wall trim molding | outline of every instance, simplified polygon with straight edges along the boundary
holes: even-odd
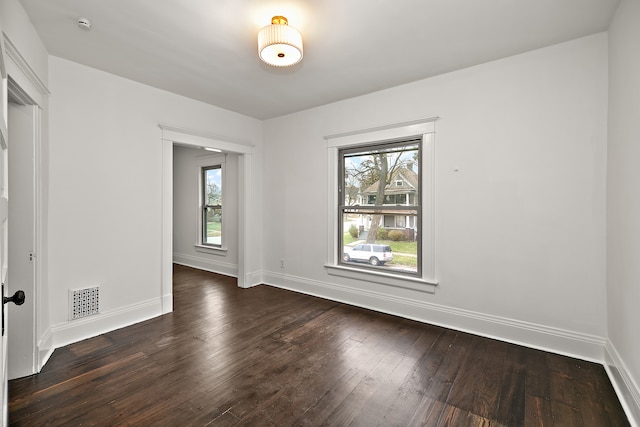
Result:
[[[598,336],[483,313],[390,295],[378,292],[272,272],[264,272],[262,280],[265,284],[381,312],[477,335],[551,352],[602,364],[604,355],[605,338]]]
[[[156,298],[133,304],[113,310],[103,312],[97,315],[53,325],[45,335],[51,334],[52,350],[70,344],[144,321],[162,315],[162,298]]]
[[[219,261],[210,257],[201,257],[187,254],[175,253],[174,251],[173,258],[174,263],[202,270],[220,274],[238,278],[238,265],[230,263]]]
[[[162,187],[161,234],[162,238],[161,249],[161,287],[162,301],[169,302],[173,289],[172,284],[173,232],[173,145],[178,144],[193,147],[207,147],[221,149],[225,152],[238,153],[238,176],[239,186],[238,215],[239,220],[238,241],[238,254],[239,258],[237,275],[239,287],[250,287],[256,284],[251,273],[259,259],[253,253],[257,247],[257,234],[253,232],[253,224],[258,211],[255,207],[256,202],[252,196],[252,176],[253,172],[252,159],[253,147],[237,143],[233,138],[225,137],[223,141],[203,136],[201,132],[187,130],[168,125],[158,124],[161,131],[161,139],[163,156],[162,165]],[[163,313],[169,313],[172,309],[172,305],[164,304]]]
[[[164,139],[175,141],[187,141],[192,145],[204,144],[204,146],[210,146],[213,148],[218,148],[241,154],[251,154],[254,146],[250,141],[230,136],[214,134],[197,130],[189,129],[166,124],[159,124],[160,129],[162,129]]]
[[[613,386],[632,426],[636,426],[640,425],[640,387],[635,383],[619,353],[611,341],[607,340],[605,346],[605,361],[604,365]]]
[[[411,132],[418,134],[421,134],[429,132],[433,132],[433,123],[439,119],[439,116],[435,116],[427,117],[403,122],[386,124],[362,129],[343,131],[330,134],[324,136],[324,140],[343,139],[354,136],[358,136],[364,134],[382,132],[391,130],[395,130],[399,128],[411,128]]]
[[[44,83],[22,55],[6,34],[3,34],[4,38],[5,50],[9,58],[11,58],[16,66],[40,94],[45,96],[50,94],[50,93],[45,83]]]

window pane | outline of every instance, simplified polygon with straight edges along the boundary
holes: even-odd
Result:
[[[397,215],[391,215],[347,212],[343,213],[343,262],[351,266],[373,266],[387,271],[414,274],[418,273],[417,210],[409,210]],[[388,218],[395,220],[395,224],[401,223],[416,225],[413,227],[388,227],[383,223]],[[380,225],[375,231],[375,236],[371,235],[372,229],[371,225],[377,220]]]
[[[205,214],[206,234],[204,243],[216,245],[222,245],[222,208],[216,207],[217,208],[210,207],[205,208]]]
[[[205,196],[204,205],[222,205],[222,172],[221,168],[217,167],[218,168],[205,169]]]
[[[420,170],[419,172],[421,140],[411,140],[352,148],[347,148],[340,151],[340,213],[342,224],[342,233],[338,250],[342,250],[342,263],[353,267],[382,269],[387,272],[394,272],[415,275],[420,275],[421,249],[419,245],[420,204]]]
[[[203,212],[201,228],[202,232],[202,243],[218,246],[222,246],[222,169],[220,165],[215,166],[202,168],[202,184]]]
[[[343,156],[343,173],[344,205],[348,206],[363,205],[386,205],[405,204],[408,199],[414,203],[419,199],[415,196],[419,190],[419,143],[414,142],[402,145],[384,145],[377,149],[368,149],[357,152],[346,152]]]

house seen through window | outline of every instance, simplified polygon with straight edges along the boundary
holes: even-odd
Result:
[[[202,195],[203,199],[202,228],[202,244],[221,247],[223,235],[222,230],[222,169],[221,165],[202,167]]]
[[[421,202],[420,173],[422,138],[390,142],[339,149],[338,153],[339,157],[338,203],[339,207],[339,246],[342,257],[341,264],[358,268],[382,270],[395,273],[419,276],[421,272]]]

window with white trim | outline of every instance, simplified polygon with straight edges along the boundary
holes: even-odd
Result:
[[[217,154],[195,157],[195,172],[198,177],[198,213],[195,247],[198,252],[220,255],[226,255],[225,233],[226,227],[224,219],[225,191],[226,186],[225,181],[226,154]]]
[[[224,242],[223,211],[223,168],[224,160],[219,158],[214,161],[210,160],[208,161],[199,160],[200,166],[200,203],[199,226],[199,244],[203,246],[218,249],[223,248]]]
[[[329,184],[329,249],[327,267],[329,274],[430,292],[435,291],[435,252],[434,207],[435,149],[434,142],[435,118],[327,136]]]

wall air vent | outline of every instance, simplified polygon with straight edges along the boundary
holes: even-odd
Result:
[[[97,314],[99,313],[99,286],[80,289],[73,289],[69,290],[69,320],[73,320]]]

